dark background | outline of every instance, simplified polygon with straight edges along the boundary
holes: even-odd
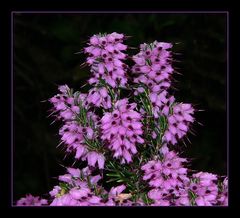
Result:
[[[56,182],[55,177],[64,172],[64,168],[59,165],[64,164],[62,160],[64,156],[55,146],[59,143],[58,130],[60,123],[56,123],[50,126],[53,118],[46,118],[50,104],[40,102],[57,94],[57,84],[67,84],[71,87],[79,90],[81,85],[85,82],[88,75],[88,68],[80,69],[79,65],[84,62],[85,56],[73,54],[85,46],[84,42],[92,35],[99,32],[115,32],[124,33],[133,37],[125,43],[137,48],[140,43],[154,41],[181,42],[174,46],[173,50],[183,55],[175,57],[182,62],[174,64],[183,75],[174,75],[179,82],[175,82],[174,86],[179,90],[173,93],[178,101],[189,102],[193,103],[196,108],[206,110],[195,114],[198,121],[204,125],[195,124],[193,128],[197,136],[188,135],[192,144],[187,143],[187,147],[183,156],[194,158],[192,162],[192,168],[201,171],[207,171],[223,175],[227,174],[226,114],[226,75],[227,69],[226,14],[23,14],[19,13],[14,15],[14,126],[14,176],[13,180],[15,200],[28,193],[39,195],[47,193]]]

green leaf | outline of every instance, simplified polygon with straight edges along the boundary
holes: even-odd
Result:
[[[152,64],[150,59],[146,59],[146,61],[147,65],[151,66]]]
[[[121,175],[117,174],[109,173],[111,174],[106,174],[107,176],[112,177],[121,177],[119,176]]]

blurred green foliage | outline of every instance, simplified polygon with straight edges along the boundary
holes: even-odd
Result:
[[[67,84],[77,90],[85,82],[89,72],[87,68],[80,69],[79,65],[84,62],[85,58],[83,54],[78,55],[74,54],[82,49],[89,36],[99,32],[121,32],[133,37],[128,40],[127,44],[137,48],[140,43],[155,41],[180,42],[174,46],[174,51],[182,54],[176,57],[180,62],[175,64],[182,76],[175,75],[175,86],[178,91],[173,92],[179,101],[194,103],[198,109],[206,110],[196,114],[197,121],[201,122],[204,126],[195,124],[193,128],[197,136],[189,135],[192,144],[188,144],[184,156],[193,158],[192,168],[199,170],[204,170],[225,175],[227,171],[227,158],[226,153],[227,149],[226,136],[226,90],[227,55],[226,36],[226,14],[130,14],[26,14],[16,13],[14,17],[14,132],[14,200],[27,193],[38,194],[46,194],[57,181],[53,178],[64,172],[64,168],[60,165],[64,156],[55,146],[59,143],[58,130],[60,123],[50,125],[52,118],[46,118],[50,106],[48,102],[42,103],[41,101],[45,100],[57,93],[57,84]],[[67,163],[72,163],[71,158]],[[132,54],[137,51],[133,49]]]

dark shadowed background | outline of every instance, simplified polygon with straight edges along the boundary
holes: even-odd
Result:
[[[63,159],[64,155],[55,147],[59,143],[58,130],[60,123],[50,124],[54,118],[46,118],[50,104],[40,102],[51,97],[57,93],[57,84],[67,84],[76,90],[85,82],[88,75],[88,68],[80,69],[80,64],[84,62],[84,54],[74,54],[83,48],[88,37],[98,32],[117,32],[132,36],[126,43],[136,48],[140,43],[153,41],[180,42],[174,46],[173,50],[183,55],[175,57],[182,62],[174,64],[183,75],[175,75],[177,82],[173,84],[178,90],[173,93],[178,101],[191,102],[199,109],[206,110],[196,114],[197,121],[201,122],[203,126],[195,124],[194,128],[196,136],[188,135],[192,144],[188,143],[184,156],[193,158],[192,168],[201,171],[207,171],[223,175],[227,174],[226,112],[226,77],[227,67],[226,14],[84,14],[14,14],[14,136],[14,176],[13,180],[15,200],[28,193],[35,195],[46,194],[56,182],[55,177],[64,172],[64,168],[59,165],[64,163]]]

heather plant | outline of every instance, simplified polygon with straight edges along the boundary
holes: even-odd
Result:
[[[59,86],[59,93],[48,100],[52,104],[51,115],[62,124],[59,130],[60,142],[59,147],[72,158],[73,165],[66,168],[66,174],[58,176],[59,181],[53,188],[46,199],[29,195],[17,201],[17,205],[28,206],[48,205],[53,206],[201,206],[228,205],[228,182],[227,177],[218,176],[212,173],[200,172],[190,169],[190,159],[182,157],[184,140],[191,131],[195,122],[194,113],[200,111],[189,103],[178,102],[171,93],[173,76],[176,72],[173,67],[174,57],[172,50],[173,43],[155,41],[149,44],[145,43],[140,45],[139,52],[131,57],[125,53],[129,47],[123,43],[129,37],[115,32],[110,34],[100,33],[91,37],[82,52],[87,55],[86,62],[81,65],[89,68],[91,75],[88,81],[90,88],[88,92],[75,91],[66,85]]]

